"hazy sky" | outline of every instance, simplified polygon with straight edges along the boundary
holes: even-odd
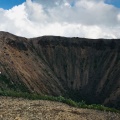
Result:
[[[12,33],[18,35],[26,37],[35,37],[45,35],[57,35],[69,37],[77,37],[98,38],[120,38],[120,0],[25,0],[0,0],[0,31],[7,31]]]

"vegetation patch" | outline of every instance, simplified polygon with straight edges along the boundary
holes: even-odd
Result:
[[[106,111],[120,113],[120,110],[115,109],[113,108],[109,108],[102,105],[96,104],[87,105],[85,102],[85,101],[82,100],[81,102],[76,102],[71,99],[67,99],[61,96],[57,97],[45,95],[32,94],[23,92],[19,92],[13,91],[9,90],[11,91],[0,91],[0,96],[5,96],[14,97],[21,98],[21,97],[26,99],[35,100],[47,100],[60,102],[65,103],[71,106],[79,108],[93,109],[97,110]]]
[[[11,80],[4,75],[0,75],[0,90],[2,91],[6,90],[5,91],[13,90],[11,91],[16,91],[29,92],[29,91],[25,85],[19,82],[15,82],[17,83],[11,81]]]

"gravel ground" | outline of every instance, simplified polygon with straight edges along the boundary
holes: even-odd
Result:
[[[94,110],[86,109],[80,109],[68,106],[68,105],[62,103],[56,102],[47,101],[41,100],[28,100],[20,98],[19,99],[17,98],[4,97],[0,97],[0,120],[120,120],[120,114],[116,113],[107,112],[103,111]]]

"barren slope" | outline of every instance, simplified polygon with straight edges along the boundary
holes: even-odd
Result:
[[[74,99],[79,100],[83,99],[89,103],[98,103],[113,107],[120,109],[120,49],[120,40],[103,40],[101,39],[95,40],[79,38],[68,38],[62,37],[46,36],[37,38],[29,39],[18,37],[8,33],[0,32],[0,70],[4,76],[2,76],[0,83],[0,87],[2,90],[7,89],[12,89],[16,90],[34,92],[52,95],[63,95],[67,97],[70,97]],[[3,82],[3,77],[5,80]],[[4,78],[6,76],[7,78]]]
[[[4,90],[6,86],[7,87],[6,89],[12,88],[19,90],[23,91],[27,91],[40,93],[53,94],[53,95],[60,94],[61,90],[62,92],[62,87],[58,84],[58,80],[56,76],[55,77],[49,67],[45,64],[44,63],[36,53],[35,51],[28,42],[28,39],[14,36],[14,35],[2,32],[1,31],[0,38],[0,70],[2,73],[2,75],[4,75],[11,81],[7,83],[7,86],[6,83],[5,84],[1,83],[6,81],[1,81],[0,86]]]

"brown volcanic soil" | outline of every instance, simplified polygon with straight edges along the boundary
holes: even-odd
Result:
[[[68,106],[68,105],[62,103],[56,102],[47,101],[39,100],[27,100],[20,98],[19,99],[6,97],[0,97],[0,120],[120,120],[120,114],[116,113],[106,112],[104,110],[104,112],[96,110],[80,109]]]

